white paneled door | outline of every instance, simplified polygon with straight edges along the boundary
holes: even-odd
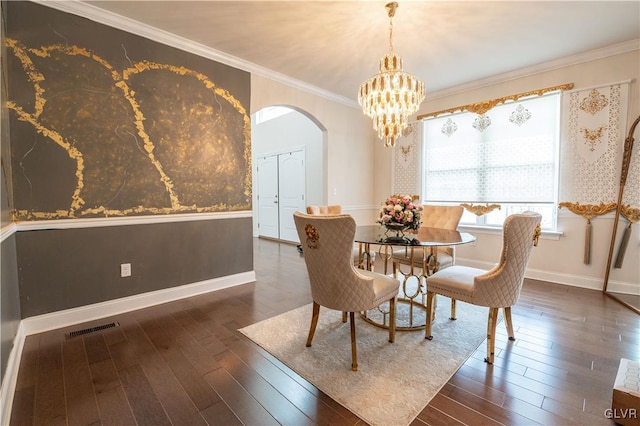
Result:
[[[300,150],[258,158],[258,198],[259,212],[258,225],[259,235],[294,242],[299,242],[292,214],[296,211],[305,211],[305,167],[304,162],[305,154],[304,150]]]
[[[257,171],[258,195],[258,216],[259,220],[258,225],[259,235],[271,238],[279,238],[278,187],[278,160],[277,156],[270,156],[258,158]]]

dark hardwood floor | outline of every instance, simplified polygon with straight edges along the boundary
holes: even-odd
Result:
[[[10,425],[229,425],[312,424],[363,425],[358,418],[241,335],[237,329],[311,302],[305,266],[295,246],[256,238],[254,247],[257,282],[28,337],[23,350]],[[509,342],[503,327],[499,327],[495,365],[484,364],[485,344],[481,345],[415,420],[413,425],[497,425],[614,425],[604,414],[611,404],[612,388],[621,357],[637,360],[640,353],[640,316],[599,292],[526,279],[520,302],[512,309],[517,341]],[[117,321],[119,326],[68,339],[69,332]]]

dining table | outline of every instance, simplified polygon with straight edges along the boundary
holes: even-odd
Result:
[[[403,273],[401,286],[396,305],[396,331],[410,331],[424,329],[426,322],[426,297],[429,275],[436,271],[438,247],[447,246],[453,246],[473,243],[477,238],[469,233],[453,230],[421,226],[416,232],[392,230],[380,225],[365,225],[356,227],[354,242],[358,244],[359,262],[358,266],[363,269],[373,270],[375,259],[383,259],[382,272],[388,276],[388,264],[394,249],[399,247],[406,249],[408,258],[413,259],[415,254],[422,254],[422,267],[417,267],[411,261],[408,273]],[[379,308],[361,313],[361,317],[366,321],[374,325],[385,328],[389,328],[389,319],[388,304],[383,304]]]

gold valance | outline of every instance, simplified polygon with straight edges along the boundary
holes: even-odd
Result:
[[[574,86],[573,82],[561,85],[555,86],[542,89],[534,90],[481,102],[465,105],[430,113],[424,114],[417,116],[417,120],[421,120],[425,118],[434,117],[447,113],[453,113],[461,111],[467,111],[478,114],[484,114],[495,106],[506,102],[507,101],[515,101],[521,98],[535,95],[540,96],[548,92],[560,90],[571,90]]]

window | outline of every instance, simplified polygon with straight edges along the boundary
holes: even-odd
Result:
[[[501,226],[507,215],[527,210],[537,211],[543,215],[542,228],[555,229],[558,186],[559,130],[560,92],[553,93],[498,105],[482,115],[469,112],[456,113],[424,120],[424,167],[423,196],[425,203],[452,204],[468,203],[483,204],[500,204],[502,208],[480,217],[466,211],[460,223],[494,226]]]
[[[279,117],[294,111],[294,110],[286,107],[280,106],[275,106],[271,107],[266,107],[260,110],[256,114],[256,124],[260,124],[265,122]]]

